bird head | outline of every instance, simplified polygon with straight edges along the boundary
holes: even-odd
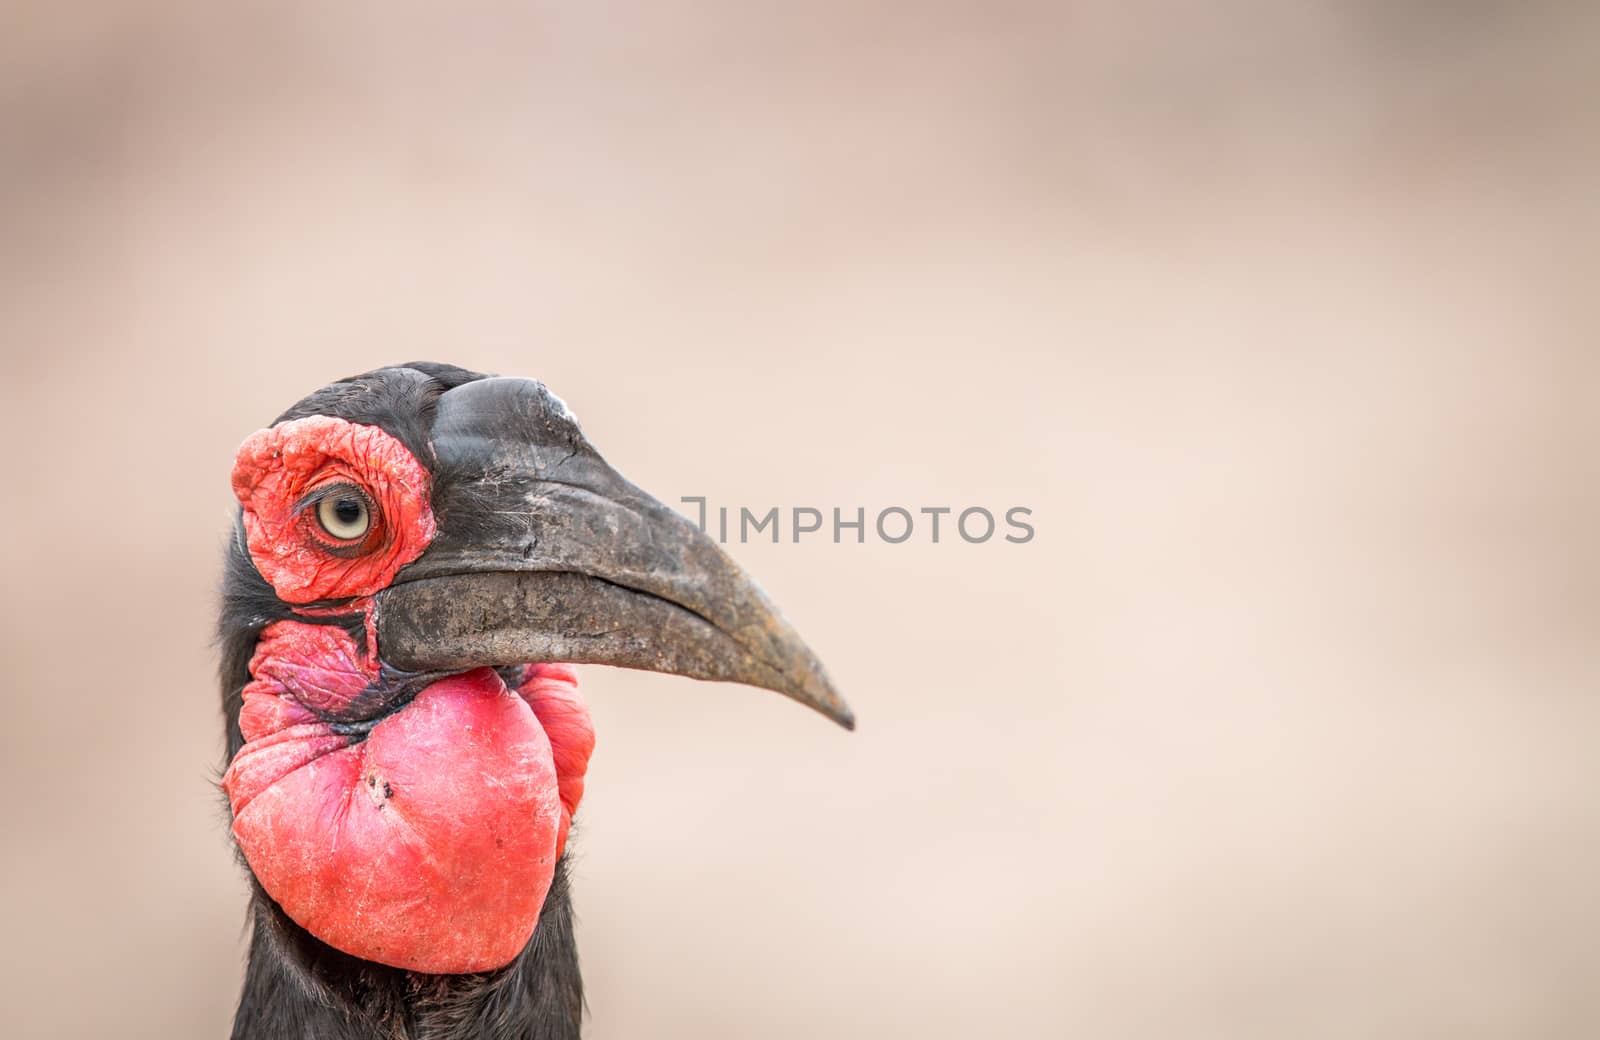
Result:
[[[331,384],[309,395],[240,446],[231,476],[240,511],[229,554],[221,627],[229,763],[223,779],[238,848],[261,889],[301,928],[344,954],[426,974],[488,971],[512,962],[532,936],[580,798],[594,734],[571,664],[598,663],[748,684],[782,693],[849,728],[853,718],[817,660],[751,579],[696,526],[624,479],[591,446],[563,402],[536,380],[486,377],[445,365],[415,362]]]

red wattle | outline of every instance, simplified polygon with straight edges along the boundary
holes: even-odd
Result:
[[[562,813],[557,845],[557,856],[563,851],[572,818],[583,796],[586,771],[595,743],[593,724],[586,704],[578,693],[576,673],[571,665],[550,663],[529,665],[518,691],[535,713],[549,738],[557,774]]]
[[[433,683],[401,710],[377,723],[363,742],[353,744],[321,723],[300,724],[247,744],[236,757],[223,782],[235,807],[234,834],[257,879],[290,917],[324,942],[357,957],[424,973],[487,971],[508,964],[530,939],[553,874],[566,817],[549,739],[526,701],[508,690],[493,670],[481,669]]]

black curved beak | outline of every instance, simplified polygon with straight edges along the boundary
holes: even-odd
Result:
[[[539,382],[497,377],[461,385],[439,397],[432,432],[437,535],[432,545],[376,598],[377,641],[386,662],[409,671],[447,671],[535,662],[597,663],[745,684],[777,691],[852,729],[855,719],[815,656],[748,575],[693,523],[623,479],[588,443],[565,406]]]

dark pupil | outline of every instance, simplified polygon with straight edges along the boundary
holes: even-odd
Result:
[[[358,500],[347,498],[340,498],[334,505],[334,513],[340,523],[347,524],[353,524],[361,518],[362,512],[362,505]]]

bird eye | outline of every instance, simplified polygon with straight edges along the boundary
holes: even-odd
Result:
[[[317,503],[316,512],[318,521],[325,532],[334,538],[343,541],[359,539],[367,533],[371,523],[368,505],[359,495],[350,491],[339,491],[325,497]]]

